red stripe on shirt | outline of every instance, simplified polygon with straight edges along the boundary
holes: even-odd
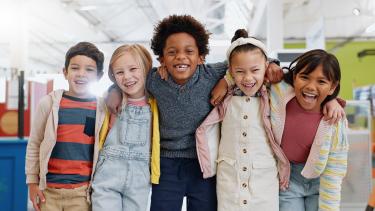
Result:
[[[75,101],[66,98],[62,98],[60,102],[60,108],[79,108],[83,109],[96,110],[96,101],[85,102]]]
[[[86,144],[94,144],[94,137],[89,136],[84,133],[84,129],[85,125],[69,124],[63,124],[58,126],[57,131],[57,141],[62,142],[70,142]]]
[[[90,184],[88,183],[90,182],[85,182],[73,184],[66,184],[52,183],[48,182],[47,185],[48,187],[53,188],[59,188],[70,189],[77,188],[82,186]]]
[[[64,160],[60,159],[52,158],[51,157],[48,163],[48,172],[58,174],[77,174],[86,176],[90,176],[92,172],[92,170],[93,162],[85,161]]]

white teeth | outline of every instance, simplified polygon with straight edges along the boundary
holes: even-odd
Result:
[[[74,83],[79,84],[85,84],[87,82],[83,81],[77,81]]]
[[[308,97],[316,97],[316,95],[315,94],[307,93],[302,93]]]
[[[129,83],[124,83],[126,84],[124,85],[128,87],[133,85],[137,82],[127,82]]]
[[[251,88],[255,86],[255,83],[250,83],[252,84],[244,84],[242,85],[248,88]]]

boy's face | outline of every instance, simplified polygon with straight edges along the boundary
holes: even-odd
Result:
[[[165,46],[163,50],[163,55],[160,59],[161,64],[167,68],[167,70],[177,84],[183,85],[190,79],[195,72],[198,65],[203,63],[203,56],[199,55],[198,47],[194,38],[190,34],[182,32],[183,33],[176,33],[171,35],[167,38]]]
[[[300,106],[307,111],[320,112],[321,105],[327,96],[332,94],[337,86],[327,79],[323,73],[322,66],[323,65],[319,65],[315,70],[308,74],[304,73],[304,69],[294,76],[294,80],[293,84],[297,100]]]
[[[122,56],[117,59],[112,65],[112,71],[117,84],[123,92],[133,99],[138,98],[145,96],[145,74],[142,68],[138,64],[133,56],[129,52],[125,52]]]
[[[69,90],[67,93],[67,95],[80,98],[85,98],[92,97],[89,91],[90,84],[97,81],[100,77],[97,72],[97,66],[95,61],[89,57],[81,55],[76,55],[70,59],[68,68],[63,70],[65,78],[69,84]]]
[[[262,52],[258,49],[250,51],[243,52],[239,52],[233,55],[230,62],[230,70],[231,74],[234,79],[235,83],[240,90],[247,96],[253,96],[261,87],[263,83],[266,69],[268,64],[267,63]]]

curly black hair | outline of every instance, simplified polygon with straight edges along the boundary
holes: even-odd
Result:
[[[167,38],[171,35],[176,33],[180,33],[184,32],[190,34],[195,40],[199,51],[199,55],[205,57],[209,53],[208,40],[211,33],[207,31],[203,25],[193,17],[189,15],[172,15],[165,18],[156,25],[154,29],[153,37],[151,40],[151,48],[156,56],[163,57],[163,50],[165,46]]]
[[[104,54],[93,44],[89,42],[79,42],[68,50],[65,57],[65,69],[68,70],[68,68],[70,61],[74,56],[81,55],[86,56],[92,59],[96,62],[97,68],[97,74],[102,76],[103,72]]]

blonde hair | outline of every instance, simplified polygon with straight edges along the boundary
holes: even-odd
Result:
[[[109,65],[108,75],[111,81],[115,83],[116,83],[115,77],[114,76],[112,67],[113,63],[127,52],[131,54],[132,55],[139,66],[144,72],[144,76],[146,77],[148,73],[152,66],[152,58],[150,54],[146,48],[141,45],[137,44],[133,44],[131,45],[123,45],[117,48],[112,55]]]

